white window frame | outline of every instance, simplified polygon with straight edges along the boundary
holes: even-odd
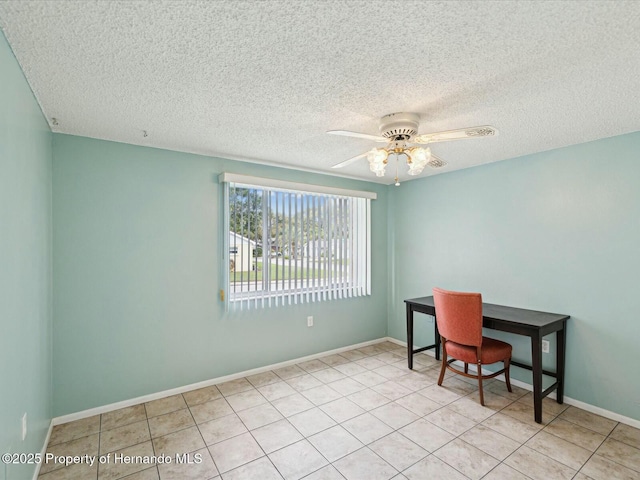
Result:
[[[338,299],[371,294],[371,208],[370,201],[377,198],[376,193],[257,177],[231,173],[221,173],[218,181],[224,186],[223,195],[223,205],[222,280],[225,291],[224,300],[227,311],[249,309]],[[335,209],[333,215],[345,214],[341,219],[347,221],[351,232],[348,239],[339,239],[331,238],[327,248],[338,248],[337,255],[341,255],[343,259],[350,255],[353,260],[348,262],[346,281],[344,275],[337,279],[336,269],[331,267],[335,262],[328,260],[323,264],[325,275],[332,275],[324,279],[322,285],[309,285],[297,287],[298,274],[295,270],[295,286],[291,286],[291,277],[289,277],[289,288],[271,290],[271,284],[262,286],[261,290],[234,292],[231,287],[230,262],[230,217],[231,207],[229,203],[230,184],[244,188],[252,188],[270,192],[279,192],[291,201],[292,195],[301,198],[307,195],[312,195],[316,198],[326,198]],[[263,267],[267,272],[271,265],[268,250],[271,246],[263,243]],[[266,221],[266,212],[263,216],[263,229]]]

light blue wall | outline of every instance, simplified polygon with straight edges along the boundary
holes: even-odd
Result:
[[[52,390],[51,363],[51,184],[52,140],[50,130],[14,56],[4,37],[0,32],[0,452],[40,452],[50,423]],[[33,466],[6,466],[0,463],[0,478],[25,479],[33,475]],[[28,420],[28,431],[26,439],[22,441],[21,417],[26,411]]]
[[[486,302],[569,314],[567,348],[566,395],[574,399],[640,420],[640,378],[637,369],[640,333],[638,279],[640,266],[640,132],[483,166],[407,182],[390,193],[389,224],[395,235],[389,241],[392,254],[390,284],[396,288],[390,294],[389,334],[396,338],[406,340],[404,299],[428,295],[434,285],[456,290],[479,291]],[[530,344],[520,337],[488,331],[490,335],[506,339],[514,343],[514,358],[530,360]],[[433,326],[428,317],[420,314],[418,344],[425,345],[433,340]],[[531,384],[530,373],[516,368],[513,376]],[[551,366],[552,357],[545,355],[544,362]],[[553,352],[556,343],[551,335]]]
[[[58,416],[286,360],[385,336],[387,328],[387,261],[386,186],[195,155],[55,134],[53,176],[54,234],[54,414]],[[225,314],[217,295],[220,288],[221,216],[222,191],[216,176],[225,171],[357,189],[378,191],[379,199],[372,202],[374,263],[372,297],[276,308],[237,314]],[[306,327],[307,314],[315,316],[315,327]]]

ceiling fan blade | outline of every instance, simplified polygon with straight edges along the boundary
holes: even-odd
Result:
[[[419,135],[412,139],[412,142],[423,144],[455,140],[459,139],[474,138],[490,136],[495,136],[498,134],[498,130],[491,126],[486,125],[484,126],[471,127],[453,130],[432,133]]]
[[[332,166],[333,169],[342,168],[356,162],[358,160],[367,156],[368,152],[365,152],[365,153],[355,156],[342,162]]]
[[[439,168],[443,167],[447,165],[447,162],[443,160],[439,157],[435,155],[432,152],[430,161],[425,164],[432,168]]]
[[[386,143],[390,140],[384,137],[372,135],[361,133],[342,130],[332,130],[326,132],[329,134],[336,135],[353,137],[366,139],[371,140],[378,142],[384,142]]]

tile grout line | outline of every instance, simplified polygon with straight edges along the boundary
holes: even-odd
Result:
[[[205,447],[203,448],[207,450],[207,453],[210,457],[217,472],[221,477],[221,474],[217,464],[216,464],[215,460],[212,455],[201,431],[199,425],[196,421],[191,410],[191,405],[189,405],[187,401],[184,397],[184,394],[181,394],[181,396],[193,421],[197,431],[201,438]],[[208,388],[207,386],[202,388]],[[219,391],[216,386],[217,391]],[[207,403],[206,401],[202,403]],[[189,428],[191,427],[186,427]]]
[[[289,425],[297,432],[301,435],[302,439],[292,443],[284,446],[270,453],[272,453],[281,450],[301,441],[306,441],[326,462],[327,460],[327,465],[332,465],[333,467],[333,463],[328,460],[322,453],[318,451],[316,447],[309,441],[309,437],[306,436],[301,432],[289,421],[288,417],[283,417],[283,419],[277,420],[268,424],[255,428],[261,428],[264,426],[270,425],[277,422],[278,421],[282,421],[282,420],[286,421],[288,425]],[[248,429],[246,424],[244,422],[239,416],[237,411],[234,410],[235,416],[236,414],[247,430],[247,432],[250,433],[255,442],[256,442],[263,451],[276,470],[280,475],[284,477],[272,461],[268,454],[266,454],[266,453],[258,441],[255,437],[252,432],[252,430]],[[337,423],[336,424],[336,425],[331,426],[318,432],[315,432],[312,436],[320,433],[336,426],[341,424]],[[321,469],[326,467],[326,465],[317,469],[312,472],[309,472],[306,476],[310,475]],[[321,411],[326,414],[320,407],[324,404],[318,405],[313,404],[315,405],[312,408],[317,408]],[[282,381],[288,384],[285,379],[276,373],[274,372],[281,380]],[[266,399],[267,403],[277,410],[277,408],[272,404],[270,400]],[[322,382],[323,381],[319,379],[317,380],[321,381],[323,385],[330,386],[326,383]],[[305,369],[305,374],[310,374],[313,376],[312,373],[308,372]],[[347,398],[340,393],[340,392],[336,392],[341,395],[341,398]],[[302,394],[302,392],[297,390],[296,391],[297,394]],[[329,368],[333,368],[331,365],[327,364]],[[238,468],[244,465],[246,465],[246,463],[237,467],[235,468]],[[295,377],[289,377],[289,379],[291,378],[295,378],[298,376],[293,376]],[[327,369],[325,369],[320,369],[316,371],[325,370]],[[255,386],[254,388],[259,392]],[[326,404],[331,402],[326,402],[324,403]],[[346,375],[345,378],[349,378]],[[304,411],[302,412],[297,412],[299,413],[303,413]],[[300,376],[305,375],[301,374]],[[285,397],[280,397],[283,398],[287,398]],[[317,359],[321,361],[323,360]],[[318,378],[316,377],[314,376],[314,378]],[[331,419],[334,420],[335,422],[335,419]],[[251,383],[250,380],[249,383]],[[278,382],[273,382],[276,383]],[[309,410],[304,410],[307,411]],[[249,463],[251,462],[246,462]]]
[[[336,460],[336,461],[341,459],[351,454],[366,448],[377,456],[384,462],[388,464],[398,472],[400,471],[394,467],[387,462],[384,458],[380,457],[380,455],[369,447],[368,444],[365,444],[357,439],[357,437],[353,437],[363,445],[353,452],[350,452],[350,453],[343,456]],[[331,428],[333,428],[337,426],[341,426],[349,435],[353,436],[349,431],[345,429],[341,424],[345,422],[337,422],[335,418],[332,418],[330,414],[329,417],[334,421],[336,421],[336,424],[319,431],[314,433],[313,435],[317,435]],[[305,440],[310,443],[315,450],[318,451],[315,447],[309,440],[310,437],[308,437],[302,434],[289,420],[285,416],[285,419],[289,425],[290,425],[302,436],[302,440]],[[329,460],[322,452],[318,452],[328,463],[328,465],[330,465],[337,469],[334,464],[334,462],[329,461]],[[317,408],[325,414],[328,415],[323,409],[322,411],[322,405],[328,405],[326,404],[333,402],[331,401],[327,402],[324,402],[326,403],[319,405],[314,405],[316,406],[313,408]],[[386,435],[380,438],[384,438],[384,437],[392,434],[393,433],[397,432],[396,428],[393,431]],[[365,411],[363,413],[351,418],[356,418],[361,415],[363,415],[369,412]],[[345,398],[348,400],[347,396],[343,395],[339,392],[338,392],[341,396],[341,398]],[[331,389],[330,384],[331,382],[327,383],[323,382],[323,385],[329,386]],[[393,400],[389,399],[388,398],[389,402],[384,405],[386,405],[393,402]],[[338,370],[333,366],[329,365],[329,368],[333,368],[334,370]],[[350,378],[350,376],[345,374],[345,378]],[[287,445],[278,450],[285,448],[290,445]],[[381,440],[379,439],[369,443],[373,443],[376,441]],[[310,472],[307,476],[315,472]],[[369,369],[369,371],[373,371],[373,369]],[[373,389],[370,387],[366,388],[369,389]],[[299,394],[302,391],[298,391]],[[347,421],[351,419],[348,419],[344,421]],[[389,424],[389,427],[394,428],[390,426]],[[292,377],[290,378],[294,378],[296,377]],[[323,468],[325,467],[321,467],[319,468]],[[313,376],[316,378],[318,377]],[[276,422],[271,422],[274,423]],[[293,442],[296,443],[298,442]]]
[[[615,430],[620,423],[619,421],[617,424],[605,438],[598,447],[593,453],[590,458],[595,455],[596,455],[598,450],[603,446],[606,441],[610,439],[631,447],[638,450],[640,454],[640,448],[630,445],[625,442],[620,441],[610,436]],[[598,454],[601,457],[625,468],[639,473],[640,475],[640,471],[622,464],[615,460],[604,456],[605,455]],[[586,465],[586,461],[581,468]]]
[[[607,439],[612,438],[610,439],[616,440],[610,436],[621,423],[622,422],[616,422],[616,424],[600,443],[587,459],[578,470],[576,474],[581,472],[582,470],[592,457],[594,457],[599,449],[605,443]],[[604,435],[583,425],[581,425],[570,420],[571,419],[561,418],[565,421],[574,425],[604,436]],[[600,455],[598,455],[604,458],[625,468],[629,468],[624,465],[616,461]],[[570,405],[569,407],[559,414],[556,418],[560,418],[563,413],[571,407]],[[573,443],[574,442],[568,442]]]
[[[240,416],[239,416],[237,411],[231,407],[235,414],[248,432],[245,433],[249,433],[254,441],[262,451],[264,455],[258,458],[237,466],[228,471],[232,471],[243,466],[248,464],[261,458],[266,457],[267,459],[276,470],[280,476],[284,479],[284,475],[278,470],[277,466],[273,463],[271,459],[262,446],[255,437],[252,432],[247,426]],[[258,389],[249,382],[258,393],[260,393]],[[271,405],[271,402],[263,396],[267,402],[267,404]],[[265,425],[270,425],[276,422],[272,422]],[[238,435],[229,438],[234,438],[240,435]],[[220,473],[221,479],[222,477],[222,473]],[[216,443],[222,443],[221,441]],[[276,376],[280,376],[276,374]],[[254,407],[249,407],[252,408]],[[225,441],[227,440],[222,440]]]
[[[156,455],[156,451],[155,444],[153,440],[153,436],[151,430],[148,413],[146,408],[146,404],[145,403],[144,408],[145,415],[147,426],[147,427],[149,434],[149,440],[151,444],[152,451],[154,456]],[[160,477],[160,472],[157,463],[157,461],[154,465],[159,479]]]

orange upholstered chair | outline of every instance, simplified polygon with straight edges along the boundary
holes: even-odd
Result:
[[[446,369],[470,378],[478,378],[480,402],[484,406],[483,381],[504,373],[508,392],[512,391],[509,375],[509,370],[512,352],[512,345],[495,339],[482,336],[482,326],[483,322],[481,294],[449,291],[434,287],[433,292],[437,325],[441,338],[443,352],[441,371],[437,385],[442,385]],[[492,364],[500,361],[504,363],[504,368],[490,375],[482,375],[482,365]],[[477,366],[477,375],[468,374],[468,366],[471,362]],[[451,363],[458,360],[464,363],[464,371],[454,368]]]

